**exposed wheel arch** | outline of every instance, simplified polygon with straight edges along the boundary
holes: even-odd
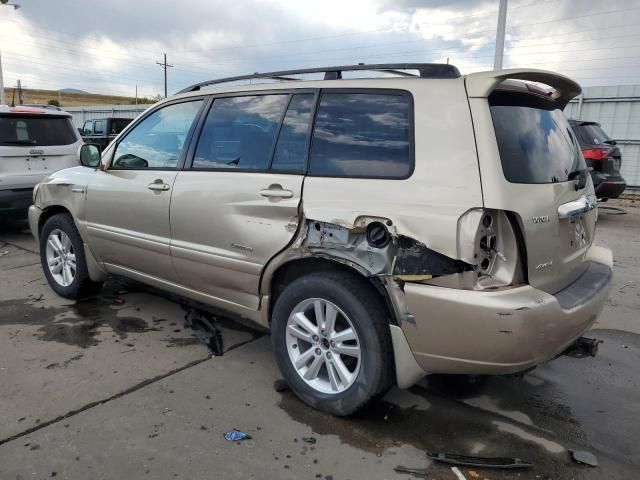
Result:
[[[271,277],[268,290],[269,294],[268,316],[270,325],[272,309],[276,302],[278,297],[285,287],[294,280],[307,273],[320,271],[329,272],[342,272],[348,275],[359,278],[364,282],[382,298],[384,302],[390,323],[394,325],[399,325],[388,293],[380,279],[376,277],[367,276],[360,269],[340,261],[326,257],[313,256],[294,259],[283,264],[278,267]]]
[[[53,216],[57,214],[67,214],[71,216],[75,220],[71,212],[66,207],[59,205],[54,205],[45,208],[38,221],[38,235],[39,237],[43,226],[48,219]]]

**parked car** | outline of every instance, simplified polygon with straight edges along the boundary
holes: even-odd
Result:
[[[99,145],[103,148],[107,146],[133,119],[123,118],[108,117],[106,118],[85,121],[82,128],[80,130],[83,140],[88,143],[93,143]]]
[[[622,156],[616,142],[607,135],[598,122],[591,122],[583,120],[576,120],[570,119],[569,123],[576,135],[583,155],[588,167],[592,168],[591,175],[596,196],[604,201],[610,198],[618,198],[627,186],[627,182],[620,174],[620,167],[622,163]]]
[[[257,74],[245,78],[277,78],[279,83],[220,87],[233,78],[199,83],[154,106],[125,129],[101,154],[95,144],[82,146],[82,166],[57,173],[39,185],[30,212],[31,230],[40,243],[43,269],[51,288],[68,299],[95,291],[110,274],[121,275],[210,304],[270,328],[277,364],[293,391],[309,405],[337,415],[349,415],[395,384],[406,389],[426,374],[506,374],[526,371],[568,350],[594,354],[597,342],[581,336],[594,322],[608,296],[612,274],[612,252],[593,244],[596,222],[596,199],[588,171],[562,109],[581,89],[574,81],[553,72],[519,69],[461,75],[453,65],[415,64],[384,64]],[[342,72],[369,70],[413,76],[342,79]],[[291,75],[325,72],[325,80],[283,82]],[[539,82],[554,88],[551,93],[524,81]]]
[[[32,194],[34,186],[48,175],[58,170],[79,165],[79,148],[83,143],[72,124],[70,114],[53,109],[46,109],[27,106],[9,107],[0,105],[0,220],[11,220],[26,218],[28,208],[32,201]]]

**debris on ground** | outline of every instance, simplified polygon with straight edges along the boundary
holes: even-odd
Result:
[[[317,440],[315,437],[302,437],[302,441],[309,444],[313,445],[316,444]]]
[[[275,381],[273,386],[275,391],[280,393],[289,390],[289,386],[287,382],[283,379],[279,379]]]
[[[412,468],[399,465],[394,468],[394,472],[401,473],[405,473],[410,474],[414,476],[421,477],[427,477],[428,473],[426,468],[422,469],[423,468]]]
[[[10,253],[9,251],[2,251],[1,253],[0,251],[0,256],[2,256],[6,255]]]
[[[571,450],[570,454],[572,458],[575,462],[593,467],[598,466],[598,462],[596,457],[591,453],[587,451]]]
[[[207,313],[190,307],[185,315],[185,322],[186,326],[192,329],[192,333],[198,340],[209,348],[214,356],[221,356],[224,352],[224,346],[222,333],[216,325],[213,315]]]
[[[249,439],[251,439],[251,436],[239,430],[235,429],[232,430],[227,432],[226,432],[224,437],[228,441],[233,442],[237,442]]]
[[[458,480],[466,480],[466,478],[460,470],[456,467],[451,467],[452,472],[455,474]]]
[[[530,463],[519,458],[495,457],[485,457],[469,456],[447,453],[431,453],[427,452],[427,457],[434,461],[462,466],[504,469],[530,468],[534,465]]]
[[[125,303],[125,300],[119,297],[114,299],[114,304],[121,305]]]

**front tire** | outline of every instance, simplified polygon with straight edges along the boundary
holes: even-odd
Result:
[[[75,299],[96,292],[103,284],[91,281],[88,273],[83,242],[72,218],[69,214],[56,214],[46,220],[40,234],[40,254],[43,271],[51,288],[59,295],[66,298]]]
[[[364,406],[371,400],[383,394],[392,386],[395,372],[389,326],[389,316],[383,300],[367,281],[357,275],[344,272],[316,272],[300,277],[288,285],[277,299],[273,310],[271,330],[272,340],[277,362],[281,372],[295,394],[312,407],[339,416],[350,415]]]

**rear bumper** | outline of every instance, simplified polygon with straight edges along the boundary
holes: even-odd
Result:
[[[595,195],[599,198],[610,198],[614,199],[619,197],[622,194],[626,187],[626,182],[623,178],[618,180],[606,180],[598,184],[595,188]]]
[[[0,190],[0,216],[11,215],[21,215],[26,216],[26,213],[29,207],[32,203],[33,188],[25,188]]]
[[[610,250],[600,247],[592,247],[588,253],[589,266],[584,274],[563,290],[552,295],[528,285],[500,291],[470,291],[416,284],[405,284],[405,300],[416,322],[403,322],[402,329],[419,366],[428,373],[477,374],[507,374],[526,370],[554,358],[579,337],[594,323],[608,296],[612,274],[612,258]]]

